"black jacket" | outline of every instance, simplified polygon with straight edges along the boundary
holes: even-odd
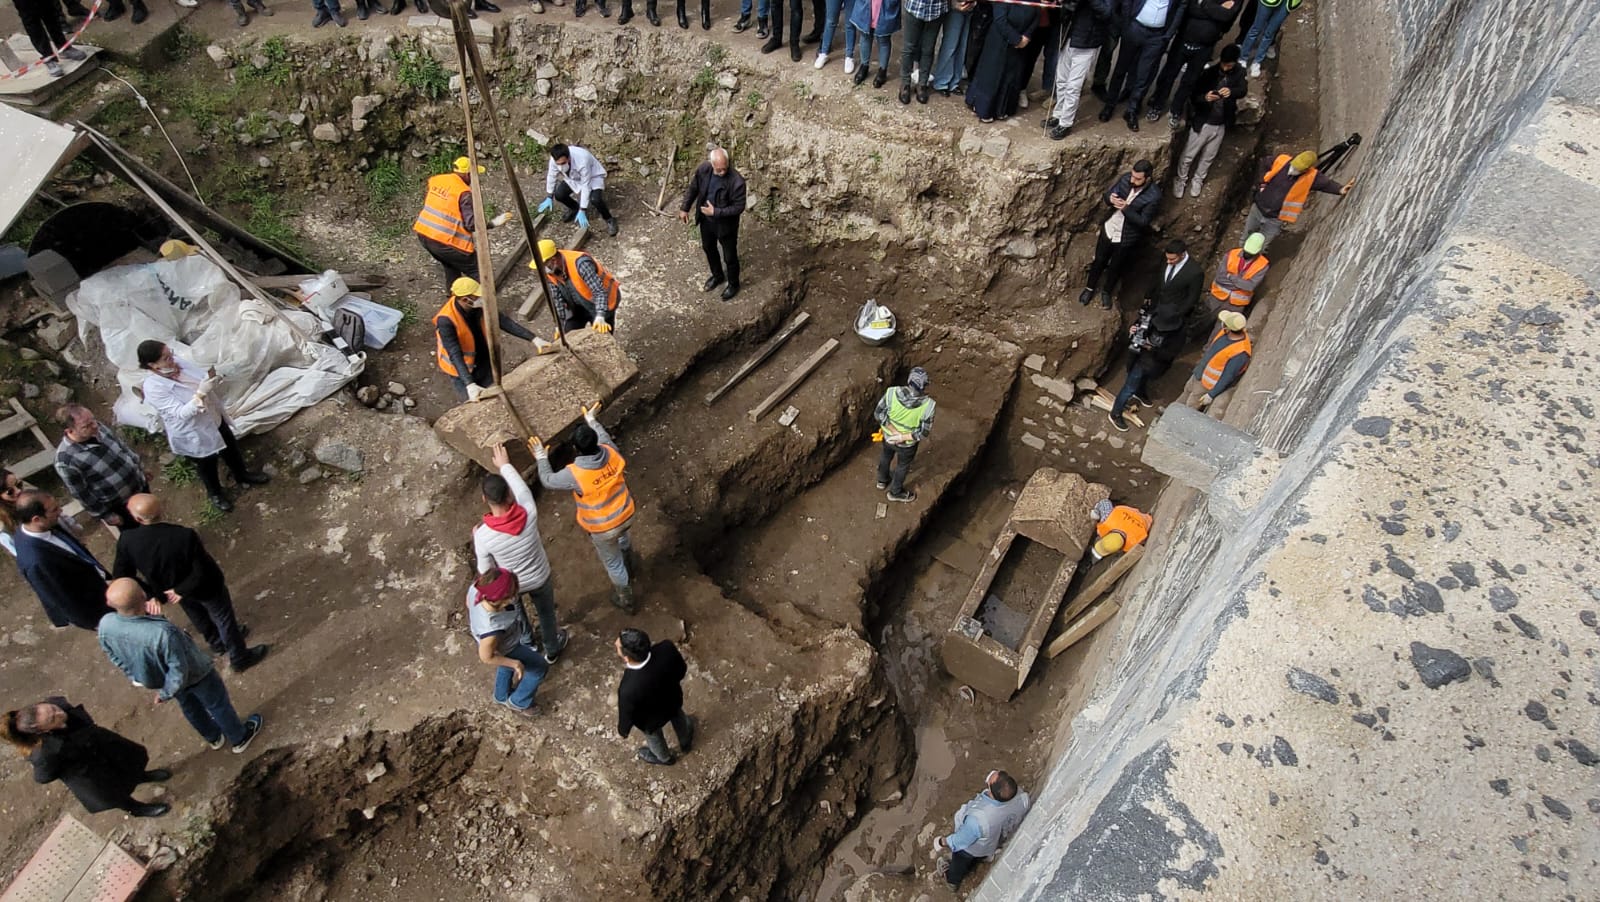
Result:
[[[1165,277],[1167,264],[1163,256],[1153,274],[1152,283],[1146,294],[1146,301],[1153,305],[1152,329],[1163,333],[1181,331],[1190,312],[1194,306],[1206,284],[1206,274],[1201,265],[1193,255],[1189,255],[1169,282]]]
[[[719,232],[729,229],[737,229],[738,220],[746,208],[746,180],[730,165],[718,188],[712,191],[712,182],[715,177],[711,163],[707,161],[698,166],[681,201],[680,210],[695,213],[697,220],[707,220],[698,210],[709,199],[716,212],[709,220]]]
[[[618,688],[618,733],[626,737],[634,726],[645,732],[659,730],[683,709],[681,682],[687,673],[686,663],[672,641],[664,640],[654,644],[646,663],[641,669],[626,669]]]
[[[73,705],[63,697],[52,697],[45,700],[67,711],[67,722],[63,728],[43,735],[40,745],[28,755],[37,783],[46,784],[60,779],[91,814],[129,804],[132,790],[141,782],[148,762],[148,753],[143,746],[108,729],[96,725],[82,707]]]
[[[1153,35],[1164,44],[1172,38],[1181,28],[1185,15],[1185,6],[1183,0],[1172,0],[1168,8],[1166,21],[1161,28],[1151,29],[1137,22],[1137,16],[1147,0],[1117,0],[1113,15],[1120,33],[1126,35],[1137,29],[1147,35]]]
[[[159,600],[168,588],[174,590],[182,597],[197,600],[218,600],[228,597],[225,579],[220,567],[205,549],[197,532],[191,528],[169,523],[160,522],[122,532],[118,540],[112,574],[114,578],[132,577],[138,579],[148,592]]]
[[[1136,240],[1148,232],[1162,196],[1161,188],[1148,178],[1145,185],[1124,211],[1123,244]],[[1116,194],[1125,198],[1132,192],[1131,171],[1121,175],[1118,179],[1103,195],[1103,201],[1109,208],[1111,195]]]
[[[1233,0],[1232,9],[1224,9],[1222,5],[1227,0],[1187,0],[1184,22],[1178,38],[1183,43],[1201,45],[1215,45],[1232,27],[1246,0]]]
[[[1080,0],[1068,27],[1069,46],[1073,48],[1086,49],[1102,47],[1113,29],[1113,0]]]
[[[1248,94],[1248,86],[1245,67],[1236,63],[1231,71],[1224,72],[1218,62],[1207,63],[1196,80],[1195,87],[1189,101],[1189,125],[1191,130],[1198,132],[1204,124],[1220,117],[1219,124],[1230,127],[1235,123],[1238,101]],[[1230,97],[1208,102],[1205,95],[1222,87],[1230,88]]]
[[[73,625],[90,630],[97,630],[100,618],[108,611],[105,602],[107,582],[100,570],[83,558],[44,539],[35,537],[19,526],[14,535],[19,570],[36,593],[51,623],[55,626]],[[52,531],[65,542],[88,553],[87,548],[62,526]]]

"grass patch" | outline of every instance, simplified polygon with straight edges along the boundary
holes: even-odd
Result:
[[[184,487],[198,482],[199,478],[196,465],[192,459],[182,456],[176,456],[162,466],[162,474],[173,486]]]
[[[288,85],[292,79],[294,71],[286,41],[282,36],[274,36],[265,40],[260,46],[258,54],[254,54],[249,62],[239,72],[247,80],[259,81],[279,87]]]
[[[228,514],[219,508],[208,498],[204,506],[199,513],[198,521],[201,526],[213,526],[227,519]]]
[[[537,168],[546,162],[548,150],[545,144],[525,135],[520,142],[512,145],[510,154],[514,161],[528,166]]]
[[[167,61],[175,63],[186,61],[200,52],[206,44],[205,38],[180,23],[169,33],[162,49],[162,54]]]
[[[707,60],[709,65],[714,67],[722,64],[726,57],[726,48],[720,44],[713,44],[708,48],[707,55]]]
[[[126,443],[136,446],[154,447],[162,443],[162,436],[157,433],[153,433],[139,427],[126,425],[116,426],[117,433]]]
[[[401,312],[402,316],[398,327],[402,329],[417,322],[419,318],[419,314],[416,304],[413,300],[407,298],[395,302],[389,305]]]
[[[286,200],[282,192],[276,191],[262,182],[258,171],[231,160],[223,165],[218,181],[222,187],[215,189],[224,201],[246,211],[246,227],[258,237],[295,255],[303,253],[302,239],[288,220],[297,212]]]
[[[430,101],[436,101],[448,92],[450,85],[450,76],[441,63],[415,39],[408,39],[395,55],[398,80],[402,86],[414,91]]]
[[[748,94],[746,99],[749,107],[753,110],[758,110],[764,101],[764,97],[758,92],[753,91]]]
[[[136,99],[131,97],[119,97],[108,102],[93,114],[90,121],[102,130],[116,134],[131,126],[144,115]]]
[[[392,158],[382,158],[366,172],[365,179],[369,194],[369,204],[375,208],[381,208],[391,203],[405,191],[407,181],[398,161]]]
[[[433,174],[439,174],[451,172],[455,159],[465,155],[465,150],[463,146],[458,144],[448,144],[440,147],[425,161],[428,173]]]
[[[702,92],[707,92],[715,88],[717,83],[716,72],[712,65],[705,65],[693,78],[690,85],[691,89]]]
[[[411,220],[409,216],[403,217],[398,210],[391,207],[388,211],[379,211],[388,214],[381,223],[374,228],[374,237],[379,243],[392,248],[398,248],[411,231]]]
[[[809,100],[814,96],[813,91],[809,83],[805,82],[795,82],[793,85],[793,91],[795,98],[803,100]]]

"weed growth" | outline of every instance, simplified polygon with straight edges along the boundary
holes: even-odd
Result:
[[[399,162],[392,158],[382,158],[368,170],[365,177],[369,193],[369,204],[375,208],[383,208],[400,196],[406,187],[406,180]]]
[[[438,100],[448,92],[450,84],[450,76],[439,61],[415,39],[408,39],[396,54],[398,80],[402,86],[415,91],[429,101]]]
[[[258,54],[253,55],[251,61],[240,71],[244,78],[282,87],[289,84],[294,72],[287,43],[282,36],[274,36],[267,39],[261,44]]]

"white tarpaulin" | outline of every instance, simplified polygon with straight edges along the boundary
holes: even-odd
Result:
[[[0,235],[9,229],[43,183],[50,178],[69,154],[78,135],[73,129],[0,103],[0,169],[7,174],[0,182]]]
[[[85,333],[91,324],[98,327],[109,359],[117,368],[122,392],[114,408],[116,422],[158,432],[162,430],[155,412],[132,390],[141,389],[146,372],[139,368],[135,350],[141,341],[157,339],[172,347],[175,353],[203,367],[215,367],[221,381],[217,390],[236,435],[270,430],[302,408],[317,403],[354,378],[362,370],[363,360],[349,360],[339,349],[316,339],[324,327],[310,313],[282,311],[255,299],[245,298],[217,265],[196,254],[176,260],[108,268],[83,281],[67,303]],[[302,339],[285,319],[290,317],[308,339]]]

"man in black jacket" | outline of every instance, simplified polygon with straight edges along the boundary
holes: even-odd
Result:
[[[1159,187],[1152,182],[1153,165],[1147,160],[1139,160],[1104,193],[1104,202],[1114,210],[1099,229],[1094,257],[1088,272],[1088,284],[1079,297],[1079,303],[1088,306],[1099,286],[1102,308],[1112,309],[1115,290],[1129,258],[1143,236],[1149,229],[1162,195]]]
[[[1179,127],[1184,105],[1203,66],[1209,61],[1217,43],[1230,28],[1239,9],[1241,0],[1188,0],[1182,28],[1170,48],[1165,63],[1156,79],[1146,119],[1155,123],[1170,106],[1172,113],[1170,125],[1174,129]],[[1173,84],[1176,79],[1178,88],[1173,93]]]
[[[1068,39],[1064,58],[1057,61],[1055,89],[1055,107],[1043,124],[1049,137],[1054,140],[1064,140],[1074,123],[1083,85],[1112,27],[1112,0],[1080,0],[1068,27]]]
[[[1191,165],[1196,163],[1192,185],[1188,185],[1188,194],[1198,197],[1210,167],[1217,154],[1226,131],[1235,121],[1238,101],[1246,95],[1248,90],[1244,69],[1239,63],[1240,51],[1236,44],[1223,47],[1219,62],[1206,67],[1197,79],[1188,103],[1189,124],[1174,183],[1174,196],[1180,199],[1184,197]]]
[[[1158,378],[1167,371],[1182,349],[1188,317],[1203,289],[1205,275],[1199,263],[1187,254],[1184,241],[1174,239],[1164,247],[1164,260],[1147,293],[1140,317],[1133,329],[1132,349],[1135,354],[1124,383],[1117,395],[1109,416],[1112,426],[1124,432],[1129,428],[1122,414],[1130,400],[1137,399],[1142,406],[1152,406],[1144,389],[1149,380]]]
[[[647,744],[637,750],[637,757],[648,764],[669,765],[676,761],[665,740],[663,729],[670,721],[677,736],[681,754],[691,751],[694,732],[694,721],[684,713],[681,683],[687,672],[686,663],[672,641],[666,640],[653,644],[643,630],[623,629],[614,645],[626,668],[618,689],[618,733],[625,739],[635,726],[644,734]]]
[[[1099,115],[1100,121],[1109,121],[1120,103],[1127,103],[1124,119],[1130,130],[1137,131],[1140,106],[1167,46],[1178,31],[1184,18],[1183,0],[1118,0],[1118,19],[1122,24],[1122,37],[1116,65],[1109,84],[1109,101]]]
[[[137,494],[128,500],[129,511],[142,528],[125,531],[119,536],[112,577],[137,579],[156,602],[178,603],[214,653],[227,653],[233,673],[242,672],[260,661],[268,653],[269,645],[245,646],[245,627],[239,625],[221,568],[204,547],[196,530],[162,521],[162,502],[152,494]]]
[[[737,247],[739,222],[746,205],[746,181],[732,166],[726,151],[719,147],[712,150],[707,161],[697,167],[681,202],[679,216],[681,221],[687,223],[692,209],[711,274],[702,289],[707,292],[726,282],[727,286],[720,296],[725,302],[736,296],[740,288],[740,266]]]

